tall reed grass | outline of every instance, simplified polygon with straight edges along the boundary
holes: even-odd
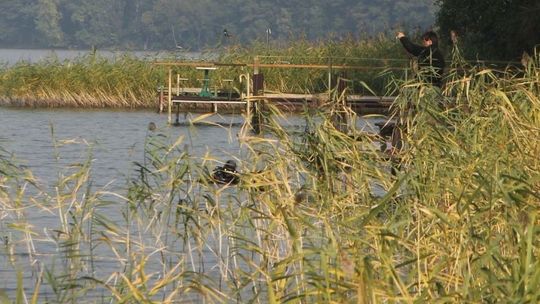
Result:
[[[536,56],[519,75],[484,69],[451,72],[443,92],[412,79],[400,84],[395,109],[405,144],[393,153],[394,163],[378,151],[378,136],[355,129],[354,124],[336,124],[336,115],[346,122],[356,118],[340,101],[317,113],[306,112],[305,133],[284,129],[275,118],[281,113],[269,105],[261,137],[251,134],[247,124],[238,137],[245,152],[237,156],[241,173],[239,186],[217,186],[210,181],[210,171],[217,161],[211,155],[193,156],[182,138],[169,138],[161,130],[149,131],[143,161],[136,164],[137,174],[129,179],[126,191],[112,194],[92,187],[91,162],[85,160],[61,173],[53,194],[46,192],[4,152],[1,157],[0,201],[1,233],[10,237],[5,246],[14,268],[22,264],[34,270],[39,283],[33,290],[21,290],[20,297],[34,295],[37,300],[48,287],[50,302],[76,302],[92,296],[95,302],[126,302],[295,303],[535,303],[540,301],[540,224],[539,215],[540,193],[540,56]],[[32,208],[58,218],[57,227],[35,227],[26,218]],[[58,253],[50,262],[39,257],[40,242],[54,246]],[[122,213],[122,220],[111,220],[113,212]]]
[[[400,79],[409,67],[409,61],[403,52],[400,45],[396,43],[395,39],[383,35],[360,41],[350,37],[339,41],[323,40],[314,42],[304,41],[298,41],[284,47],[273,47],[263,43],[256,43],[249,48],[231,47],[222,57],[223,62],[245,62],[252,63],[257,60],[261,63],[276,64],[290,64],[323,65],[329,67],[324,69],[296,68],[263,68],[259,71],[265,75],[265,83],[269,90],[301,93],[312,92],[325,92],[331,89],[327,84],[329,71],[335,79],[340,77],[350,80],[349,85],[352,92],[372,94],[365,90],[365,84],[379,95],[385,95],[392,75]],[[340,65],[354,66],[356,69],[339,69]]]
[[[5,66],[0,69],[0,104],[9,105],[39,107],[78,107],[157,108],[159,87],[164,88],[167,84],[167,68],[153,64],[151,60],[141,59],[126,55],[111,60],[96,53],[92,53],[75,59],[60,60],[53,57],[34,63],[22,61],[12,66]],[[353,80],[350,86],[357,92],[365,92],[363,81],[382,95],[388,82],[390,72],[401,74],[404,68],[408,68],[408,61],[397,59],[384,60],[379,58],[403,58],[402,54],[395,42],[385,36],[363,41],[346,40],[340,41],[323,41],[315,42],[299,41],[285,47],[276,46],[269,48],[265,45],[256,43],[248,47],[232,46],[224,50],[216,60],[227,63],[253,63],[258,55],[261,63],[296,63],[329,65],[329,69],[264,69],[260,71],[265,74],[266,88],[271,91],[288,92],[325,92],[329,90],[327,82],[329,71],[336,80],[338,76]],[[245,90],[239,79],[239,74],[254,73],[251,69],[244,67],[223,67],[212,73],[211,89],[222,88],[238,91]],[[201,87],[203,74],[192,67],[174,67],[173,74],[187,79],[181,85],[185,87]],[[357,70],[345,71],[330,67],[346,64],[364,67]],[[163,61],[176,61],[175,57]]]
[[[0,98],[3,104],[20,106],[41,107],[96,107],[139,108],[152,106],[156,98],[157,84],[164,79],[164,73],[147,61],[127,55],[112,60],[95,53],[62,61],[54,57],[48,58],[37,63],[31,63],[22,61],[1,71],[0,86]]]

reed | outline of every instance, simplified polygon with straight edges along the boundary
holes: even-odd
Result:
[[[121,56],[113,60],[102,57],[97,52],[73,59],[61,61],[53,56],[37,63],[21,62],[9,67],[4,66],[0,71],[0,104],[7,105],[35,107],[140,108],[157,108],[158,89],[166,85],[167,70],[163,67],[154,65],[151,60],[138,59],[128,55]],[[275,45],[271,48],[259,43],[246,47],[232,46],[224,50],[217,60],[228,63],[253,63],[256,56],[260,58],[261,63],[299,63],[328,65],[329,69],[320,70],[306,69],[266,69],[262,71],[265,75],[266,87],[269,91],[290,92],[325,92],[329,90],[327,82],[329,71],[336,80],[338,76],[351,80],[350,86],[354,92],[366,93],[364,83],[368,85],[380,95],[384,94],[391,75],[399,77],[408,66],[408,60],[384,60],[379,58],[402,58],[394,41],[383,36],[364,41],[355,41],[351,39],[340,41],[322,41],[316,42],[298,41],[286,46]],[[252,71],[240,67],[220,68],[213,74],[212,87],[227,88],[239,92],[244,90],[238,76]],[[191,67],[175,67],[173,73],[189,80],[181,84],[187,87],[202,87],[202,74]],[[360,70],[345,72],[331,67],[344,64],[360,66]],[[171,58],[164,60],[171,61],[176,59]],[[225,80],[233,80],[232,84]]]
[[[313,42],[302,40],[296,41],[286,46],[269,46],[263,43],[255,43],[248,48],[232,47],[223,54],[221,59],[225,62],[255,62],[256,58],[262,63],[295,64],[306,64],[327,65],[328,69],[319,70],[309,69],[261,69],[265,76],[265,83],[268,89],[283,92],[296,92],[300,93],[313,92],[325,92],[329,90],[327,83],[328,71],[336,78],[340,76],[349,80],[352,91],[369,94],[365,89],[363,82],[380,95],[386,94],[386,87],[389,83],[389,74],[400,77],[409,66],[409,62],[403,55],[399,45],[392,39],[383,35],[363,40],[356,40],[350,37],[342,40],[334,40],[330,39]],[[347,65],[359,67],[355,70],[342,70],[334,68],[340,65]]]
[[[144,160],[134,165],[137,173],[128,179],[126,192],[113,193],[92,187],[91,163],[83,158],[79,165],[62,170],[52,195],[4,153],[0,154],[0,194],[1,234],[10,236],[7,246],[13,248],[11,258],[31,268],[38,264],[44,271],[33,270],[44,283],[36,290],[37,298],[49,285],[56,302],[74,302],[91,297],[97,302],[171,303],[177,301],[291,303],[333,302],[358,303],[423,303],[538,302],[540,298],[539,206],[540,200],[540,141],[540,57],[536,56],[521,73],[483,69],[455,70],[449,74],[444,92],[411,79],[401,83],[394,109],[403,130],[404,146],[393,154],[397,164],[378,151],[378,136],[355,129],[354,114],[344,106],[341,98],[317,112],[305,112],[305,132],[295,132],[282,128],[277,119],[282,113],[269,105],[264,115],[263,135],[255,136],[246,124],[239,136],[243,154],[234,156],[240,164],[240,183],[237,187],[217,186],[209,180],[210,170],[217,162],[212,155],[194,156],[183,138],[168,138],[166,130],[149,130],[146,140]],[[58,227],[33,227],[26,213],[33,208],[58,217]],[[59,254],[51,261],[42,260],[37,249],[41,242],[57,247]],[[122,213],[122,220],[111,220],[111,212]],[[20,252],[28,252],[30,261],[20,261]],[[105,260],[109,262],[106,269],[93,268]],[[56,146],[69,143],[55,138]]]
[[[148,107],[148,101],[154,101],[157,84],[163,77],[162,71],[158,71],[149,62],[126,55],[117,58],[113,61],[95,54],[91,54],[71,60],[66,60],[62,62],[57,58],[50,58],[37,63],[20,62],[13,66],[2,70],[2,77],[0,83],[0,93],[3,104],[22,106],[40,107],[96,107],[137,108]]]

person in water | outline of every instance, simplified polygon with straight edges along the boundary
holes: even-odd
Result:
[[[425,81],[440,88],[442,85],[442,76],[444,71],[445,65],[444,57],[438,46],[438,37],[436,33],[432,31],[428,31],[422,35],[422,45],[418,45],[411,42],[409,38],[402,32],[398,32],[396,38],[399,39],[406,51],[413,56],[417,57],[420,73]]]
[[[223,184],[237,184],[239,181],[238,173],[236,170],[236,165],[235,161],[231,160],[229,160],[223,165],[225,166],[219,166],[215,168],[213,172],[212,177],[216,183]]]

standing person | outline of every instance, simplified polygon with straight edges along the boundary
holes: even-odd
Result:
[[[437,101],[439,107],[442,105],[440,90],[442,83],[442,77],[445,66],[444,56],[438,47],[438,37],[434,31],[428,31],[422,35],[422,45],[418,45],[411,42],[407,36],[402,32],[398,32],[396,37],[401,43],[407,52],[418,59],[419,75],[423,81],[432,85],[437,90],[433,90],[436,95],[432,100]],[[404,137],[407,132],[407,127],[406,116],[416,111],[410,108],[411,103],[409,102],[406,109],[399,115],[400,117],[392,131],[391,142],[391,149],[388,150],[391,156],[392,162],[392,174],[396,174],[400,167],[400,159],[394,155],[405,147]]]
[[[412,43],[406,35],[402,32],[398,32],[396,38],[399,39],[406,51],[412,55],[418,58],[419,69],[424,76],[426,81],[431,84],[440,88],[442,85],[442,76],[445,66],[444,56],[438,47],[438,37],[436,33],[432,31],[428,31],[422,35],[423,46]]]

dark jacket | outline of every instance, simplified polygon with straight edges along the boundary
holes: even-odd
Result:
[[[444,58],[440,50],[436,47],[430,46],[426,47],[418,45],[413,43],[406,37],[401,37],[400,41],[407,52],[414,56],[418,58],[419,69],[423,70],[421,74],[426,76],[425,80],[430,83],[436,86],[442,86],[442,76],[444,71],[445,65]]]

